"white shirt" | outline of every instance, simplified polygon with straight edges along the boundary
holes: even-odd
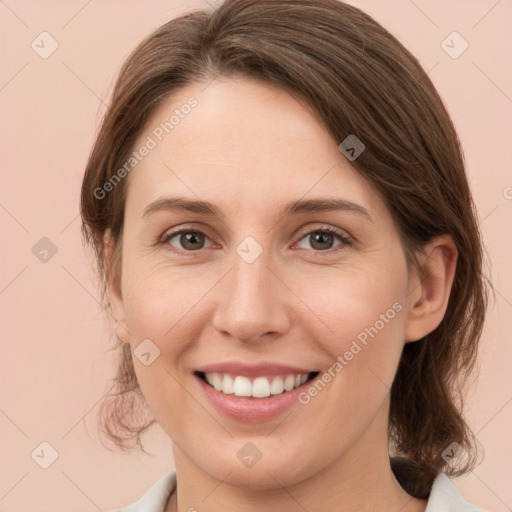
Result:
[[[457,488],[450,478],[445,474],[441,472],[437,476],[434,481],[425,512],[485,512],[480,508],[464,501]],[[156,483],[152,485],[138,501],[132,504],[111,512],[164,512],[168,501],[171,495],[176,489],[176,473],[173,471],[160,478]]]

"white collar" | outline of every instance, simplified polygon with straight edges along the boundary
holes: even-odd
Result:
[[[434,480],[431,492],[425,512],[483,512],[482,509],[468,503],[463,499],[453,481],[445,474],[440,472]],[[169,498],[176,488],[176,473],[172,471],[163,476],[147,490],[145,494],[136,502],[123,508],[111,512],[164,512]]]
[[[425,512],[483,512],[482,509],[474,505],[467,503],[462,497],[452,480],[445,474],[440,472],[434,480],[427,506]]]

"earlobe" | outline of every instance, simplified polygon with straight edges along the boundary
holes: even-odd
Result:
[[[108,280],[108,294],[109,300],[113,314],[116,320],[116,327],[115,329],[117,338],[123,342],[129,344],[129,333],[127,328],[120,282],[117,275],[117,269],[114,260],[113,244],[110,229],[107,229],[104,235],[104,247],[105,267],[107,272],[107,276],[110,276]]]
[[[420,263],[422,271],[422,276],[416,275],[410,282],[408,314],[405,331],[405,343],[419,340],[437,328],[445,315],[455,274],[458,251],[450,235],[442,235],[432,240],[425,248],[425,255],[420,255]]]

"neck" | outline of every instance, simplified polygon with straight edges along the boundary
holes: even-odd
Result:
[[[197,510],[204,512],[258,512],[263,509],[278,512],[317,510],[344,512],[383,512],[391,510],[399,510],[403,512],[424,512],[427,502],[410,496],[401,487],[391,469],[388,451],[387,428],[387,411],[383,410],[368,429],[351,449],[332,463],[299,482],[288,484],[286,480],[286,474],[274,474],[269,488],[254,490],[229,484],[229,467],[225,472],[227,476],[223,481],[213,478],[199,468],[180,450],[175,445],[174,450],[177,479],[177,490],[170,499],[165,512],[185,512]]]

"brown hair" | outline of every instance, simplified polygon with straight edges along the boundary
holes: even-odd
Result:
[[[167,97],[187,84],[211,81],[217,77],[245,76],[274,84],[294,95],[307,105],[338,142],[355,133],[367,149],[351,164],[378,189],[390,210],[400,234],[409,267],[418,265],[414,257],[435,235],[451,234],[458,250],[457,266],[447,311],[439,327],[418,342],[406,344],[391,391],[389,430],[391,449],[408,459],[393,459],[393,470],[398,474],[409,473],[406,491],[418,497],[427,497],[434,477],[440,469],[455,476],[474,468],[474,438],[462,415],[462,391],[473,372],[487,304],[487,279],[482,275],[483,248],[474,206],[465,173],[465,165],[457,133],[439,95],[418,61],[399,41],[363,11],[335,0],[227,0],[214,11],[195,11],[168,22],[152,33],[134,50],[122,67],[87,165],[81,192],[82,229],[85,240],[93,246],[102,285],[102,299],[108,311],[108,280],[119,283],[121,242],[127,180],[122,180],[102,199],[96,194],[129,157],[150,116]],[[135,439],[141,448],[140,435],[157,420],[142,424],[135,416],[138,401],[142,410],[145,403],[136,378],[129,345],[118,341],[119,364],[111,400],[104,399],[99,417],[101,427],[120,449],[129,449],[127,442]],[[471,455],[464,464],[454,467],[445,463],[441,453],[455,441]],[[105,260],[103,235],[110,228],[114,247],[111,262]]]

